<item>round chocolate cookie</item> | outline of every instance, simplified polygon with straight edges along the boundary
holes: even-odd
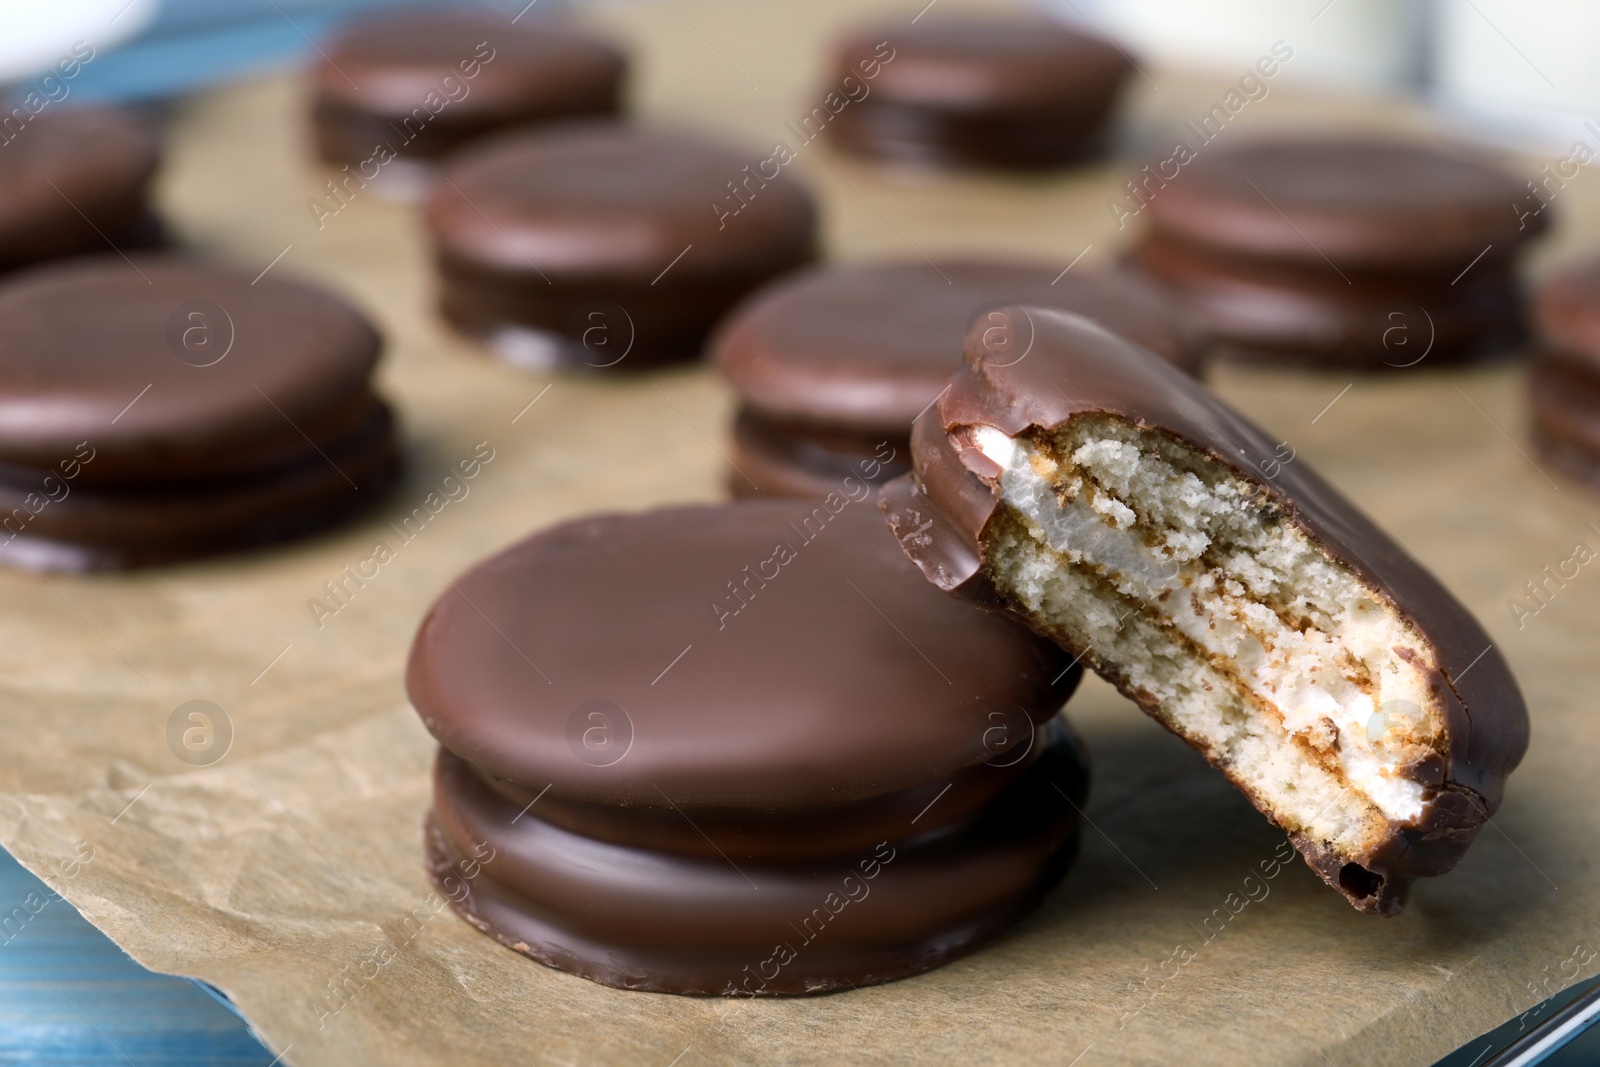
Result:
[[[1345,135],[1283,136],[1205,147],[1174,176],[1151,174],[1137,197],[1150,225],[1132,257],[1139,266],[1191,296],[1216,332],[1220,354],[1247,360],[1363,369],[1456,363],[1503,351],[1522,339],[1523,325],[1515,268],[1521,248],[1546,227],[1545,215],[1515,210],[1529,194],[1517,179],[1459,148]]]
[[[555,131],[505,133],[453,157],[429,200],[426,212],[440,271],[442,314],[460,329],[485,339],[499,358],[526,367],[634,368],[695,356],[711,324],[733,303],[765,280],[814,259],[816,211],[809,195],[769,161],[681,132],[576,123]]]
[[[1113,106],[1133,64],[1112,43],[1046,19],[984,14],[929,15],[914,21],[883,24],[855,34],[837,45],[830,80],[818,106],[800,120],[795,132],[809,141],[831,127],[830,142],[853,154],[914,166],[958,168],[1033,169],[1069,164],[1095,154],[1103,145]]]
[[[1195,320],[1161,287],[1130,271],[1062,271],[1054,265],[1013,261],[952,260],[934,263],[920,260],[817,267],[778,282],[753,296],[720,327],[711,349],[716,364],[740,394],[728,483],[732,494],[820,497],[859,481],[876,482],[908,471],[910,424],[938,395],[961,362],[963,338],[970,321],[986,305],[1017,299],[1089,315],[1192,373],[1197,372],[1205,340]],[[995,359],[1025,358],[1021,351],[1007,355],[997,349]]]
[[[1530,368],[1529,390],[1533,440],[1540,454],[1569,474],[1600,488],[1600,257],[1590,257],[1558,271],[1540,287],[1534,307],[1540,352]]]
[[[458,578],[424,618],[411,652],[407,691],[441,748],[426,845],[433,879],[471,923],[533,958],[613,986],[693,994],[807,993],[885,981],[924,970],[970,949],[1028,912],[1067,869],[1087,775],[1074,736],[1056,712],[1080,678],[1075,662],[1012,621],[939,594],[901,555],[866,493],[818,502],[762,501],[578,520],[534,535]]]
[[[399,470],[391,413],[369,386],[382,341],[366,318],[324,290],[276,278],[256,280],[226,267],[167,259],[106,257],[38,268],[0,283],[0,561],[41,569],[87,570],[167,563],[266,543],[322,527],[380,498]]]
[[[62,256],[152,247],[160,241],[160,228],[147,206],[148,187],[159,162],[159,145],[151,129],[134,113],[108,107],[43,110],[20,126],[5,125],[0,146],[0,271]]]
[[[515,20],[496,12],[457,9],[380,12],[349,22],[323,50],[314,70],[313,126],[318,153],[325,162],[351,170],[361,184],[437,159],[469,140],[504,128],[568,119],[609,116],[618,113],[628,59],[618,46],[550,17],[532,16]]]

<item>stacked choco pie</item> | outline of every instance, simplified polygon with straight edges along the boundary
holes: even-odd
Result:
[[[815,206],[800,184],[777,170],[761,175],[741,150],[689,132],[598,123],[573,123],[553,131],[513,130],[471,145],[449,159],[425,209],[441,283],[440,312],[458,330],[484,341],[496,357],[524,368],[632,369],[695,357],[714,322],[735,302],[765,281],[815,258]]]
[[[224,267],[159,258],[128,260],[115,256],[64,262],[13,275],[0,289],[0,561],[35,569],[100,570],[164,564],[267,544],[320,529],[377,503],[400,469],[392,414],[370,385],[382,340],[369,322],[347,303],[320,289],[280,278],[257,278]]]
[[[510,128],[616,115],[621,109],[628,57],[616,44],[562,19],[531,14],[512,21],[490,12],[460,8],[387,11],[352,19],[321,49],[311,74],[314,90],[311,120],[319,157],[341,172],[329,185],[337,195],[354,195],[376,180],[380,189],[403,194],[421,192],[431,180],[437,160],[475,138]]]
[[[149,187],[159,162],[159,144],[151,128],[138,117],[120,109],[98,107],[41,111],[20,129],[4,126],[0,155],[0,270],[8,270],[64,256],[150,248],[162,242],[162,227],[148,204]]]
[[[426,851],[435,882],[471,888],[450,895],[467,920],[518,952],[609,985],[666,992],[741,995],[817,992],[884,981],[930,968],[997,934],[1035,906],[1072,859],[1086,781],[1082,753],[1058,710],[1080,678],[1071,656],[1016,623],[942,595],[906,561],[866,493],[814,502],[758,501],[577,520],[534,535],[457,578],[426,615],[411,651],[407,689],[426,726],[440,741]]]
[[[1152,171],[1135,191],[1148,223],[1130,258],[1136,265],[1185,295],[1205,315],[1222,355],[1250,361],[1374,370],[1450,364],[1505,353],[1523,338],[1524,324],[1515,267],[1525,247],[1548,227],[1548,215],[1519,208],[1528,195],[1519,179],[1456,145],[1406,142],[1363,134],[1266,136],[1205,147],[1170,180]]]
[[[845,152],[901,166],[947,169],[1033,170],[1081,162],[1103,148],[1115,103],[1134,65],[1117,46],[1096,35],[1076,31],[1052,19],[981,13],[944,14],[934,10],[916,18],[866,27],[836,43],[832,76],[821,107],[803,120],[805,134],[828,128],[830,142]]]

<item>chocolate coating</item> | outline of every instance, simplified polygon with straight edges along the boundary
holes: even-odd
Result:
[[[327,525],[380,498],[399,472],[392,415],[368,384],[382,342],[370,323],[346,303],[322,290],[280,278],[253,279],[229,268],[169,259],[116,257],[45,266],[13,277],[0,287],[0,554],[10,562],[46,568],[92,569],[164,563],[269,542]]]
[[[366,416],[372,399],[366,388],[382,343],[370,321],[345,302],[320,288],[269,276],[253,284],[251,276],[228,267],[169,259],[138,259],[133,267],[117,256],[35,269],[0,286],[0,464],[47,469],[87,437],[101,453],[82,475],[89,480],[161,482],[232,474],[303,457],[307,442],[290,421],[318,443],[324,425],[342,432]]]
[[[353,432],[323,445],[321,452],[242,478],[124,486],[89,483],[67,488],[67,496],[51,499],[65,484],[59,474],[27,474],[0,467],[0,560],[30,570],[95,571],[162,565],[269,545],[327,528],[371,506],[396,483],[401,468],[392,416],[386,405],[374,399],[367,420]],[[27,514],[18,536],[7,539]],[[93,470],[93,459],[81,471]]]
[[[864,491],[859,500],[750,502],[581,520],[537,534],[460,576],[425,616],[413,646],[407,676],[411,701],[442,745],[491,774],[570,798],[612,804],[659,803],[663,791],[682,807],[793,807],[853,800],[906,789],[993,757],[989,712],[1020,707],[1038,723],[1054,713],[1077,680],[1069,658],[1016,623],[940,597],[904,560]],[[625,758],[597,767],[575,756],[567,732],[585,705],[598,699],[623,708],[634,738]]]
[[[712,323],[731,305],[762,282],[814,258],[815,207],[809,195],[783,173],[768,179],[751,170],[762,158],[685,133],[596,124],[575,124],[544,133],[511,132],[478,144],[453,157],[426,207],[441,278],[441,311],[459,329],[487,337],[507,328],[544,333],[555,340],[545,362],[625,369],[695,355]],[[729,183],[741,183],[746,200],[735,199]]]
[[[159,163],[159,145],[153,132],[136,114],[113,108],[48,108],[17,129],[7,126],[5,143],[0,146],[0,271],[61,256],[110,251],[109,240],[119,247],[148,245],[153,239],[147,205],[148,187]]]
[[[530,16],[514,23],[497,13],[459,9],[382,12],[350,21],[323,49],[312,71],[314,132],[319,155],[326,163],[357,165],[373,157],[377,145],[388,145],[404,159],[433,160],[480,136],[508,127],[614,115],[619,111],[627,64],[625,52],[609,41],[550,17]]]
[[[1021,306],[1007,311],[1013,329],[1030,335],[1030,357],[1004,366],[989,359],[980,330],[968,336],[967,360],[936,407],[918,421],[912,436],[916,474],[885,486],[882,505],[904,548],[935,585],[995,604],[1000,594],[985,575],[985,529],[998,511],[998,467],[981,453],[959,444],[966,429],[990,425],[1013,437],[1031,428],[1054,429],[1081,413],[1105,413],[1185,443],[1255,486],[1331,558],[1349,569],[1425,636],[1438,658],[1431,685],[1445,712],[1445,758],[1407,771],[1425,785],[1423,814],[1409,824],[1393,824],[1392,838],[1364,866],[1385,876],[1389,889],[1402,893],[1409,879],[1445,872],[1459,859],[1483,821],[1498,808],[1506,774],[1520,761],[1528,741],[1528,714],[1506,662],[1477,621],[1434,577],[1302,462],[1275,464],[1275,442],[1190,377],[1074,315]],[[1308,862],[1360,905],[1363,886],[1342,884],[1340,859],[1301,840]],[[1146,705],[1150,695],[1128,691],[1129,698]]]
[[[1488,243],[1514,245],[1532,236],[1509,208],[1527,193],[1520,180],[1458,147],[1417,144],[1359,134],[1281,136],[1209,147],[1149,201],[1152,229],[1160,237],[1243,255],[1316,264],[1325,256],[1344,268],[1390,265],[1454,265],[1458,271]],[[1533,229],[1543,229],[1544,222],[1531,220]]]
[[[919,166],[1029,169],[1056,166],[1083,158],[1098,149],[1120,88],[1132,68],[1128,59],[1108,42],[1045,19],[979,14],[945,15],[935,12],[906,25],[902,20],[861,31],[837,45],[830,89],[847,102],[832,115],[830,141],[855,154]]]
[[[912,421],[940,392],[961,362],[962,341],[974,315],[986,305],[1017,301],[1082,313],[1192,372],[1198,369],[1203,341],[1194,320],[1159,287],[1129,272],[1080,270],[1063,274],[1058,265],[1012,261],[942,260],[932,264],[919,260],[821,266],[791,275],[756,294],[721,326],[711,350],[716,363],[747,404],[770,418],[797,420],[870,435],[906,435]]]
[[[510,946],[552,965],[622,988],[704,994],[808,993],[887,980],[930,968],[996,933],[1034,907],[1070,862],[1087,776],[1075,737],[1057,711],[1082,674],[1065,654],[1009,619],[975,609],[933,590],[899,552],[866,496],[828,505],[765,501],[578,520],[535,535],[455,580],[422,622],[408,663],[408,693],[441,745],[427,847],[433,880],[471,922]],[[796,958],[758,975],[780,943],[791,943]],[[744,579],[742,605],[726,585]],[[763,573],[762,558],[786,559]]]
[[[943,389],[950,373],[960,365],[960,342],[973,315],[988,304],[1017,300],[1086,313],[1192,372],[1198,370],[1204,339],[1195,320],[1159,287],[1129,271],[1081,271],[1063,274],[1057,266],[1013,261],[952,260],[853,264],[812,268],[779,281],[756,294],[721,325],[711,347],[714,362],[740,394],[742,406],[734,427],[735,467],[728,484],[735,495],[786,495],[818,497],[839,489],[843,477],[863,478],[862,461],[894,456],[868,479],[890,478],[909,469],[909,426]]]
[[[854,434],[802,422],[770,420],[745,405],[737,411],[732,428],[729,456],[731,468],[725,480],[730,494],[737,498],[770,496],[821,499],[832,493],[857,493],[859,485],[878,485],[910,470],[909,438],[904,434]]]
[[[466,762],[442,750],[435,775],[435,807],[427,826],[427,862],[433,883],[474,926],[535,959],[611,986],[662,992],[715,995],[809,994],[879,983],[930,969],[975,948],[1031,911],[1065,872],[1077,849],[1077,810],[1086,789],[1085,771],[1075,741],[1059,717],[1046,726],[1034,751],[1017,765],[1020,773],[980,766],[1004,786],[983,807],[949,813],[936,785],[915,794],[929,813],[920,820],[899,795],[820,814],[839,829],[865,819],[884,834],[811,835],[797,850],[784,835],[814,813],[797,813],[785,828],[767,827],[761,854],[746,856],[737,843],[750,840],[751,812],[729,813],[721,829],[702,811],[693,816],[702,838],[670,807],[614,809],[600,836],[564,828],[504,793]],[[672,842],[617,840],[657,826],[673,828]]]
[[[1018,744],[986,761],[909,789],[857,801],[790,808],[698,808],[692,825],[673,806],[622,806],[563,798],[536,788],[470,773],[521,811],[538,797],[540,820],[581,836],[599,838],[621,846],[659,850],[679,856],[792,865],[833,859],[848,853],[868,854],[879,840],[904,837],[911,826],[923,837],[946,836],[980,816],[1015,787],[1056,732],[1071,732],[1060,716],[1034,731],[1031,743]],[[1035,730],[1030,719],[1016,708],[998,718],[990,738],[997,747],[1015,740],[1006,735],[1015,728],[1024,736]],[[464,769],[472,766],[450,754]]]
[[[1458,147],[1413,144],[1356,134],[1281,136],[1206,147],[1172,179],[1148,189],[1149,229],[1132,257],[1139,266],[1191,295],[1209,317],[1225,353],[1239,358],[1365,368],[1458,362],[1507,348],[1521,338],[1523,330],[1515,268],[1520,249],[1547,227],[1545,214],[1520,219],[1515,208],[1527,194],[1517,179]]]
[[[1187,297],[1203,314],[1215,339],[1214,354],[1241,360],[1318,368],[1334,366],[1370,371],[1463,362],[1512,350],[1524,337],[1521,295],[1509,261],[1488,256],[1452,286],[1455,273],[1427,276],[1406,269],[1360,274],[1346,270],[1348,283],[1324,263],[1288,265],[1266,262],[1223,261],[1184,247],[1151,241],[1138,248],[1133,262]]]

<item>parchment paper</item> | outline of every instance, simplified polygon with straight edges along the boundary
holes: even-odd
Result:
[[[1393,922],[1358,915],[1282,850],[1282,838],[1195,755],[1094,679],[1070,706],[1097,762],[1082,860],[1041,911],[988,949],[922,977],[826,998],[739,1003],[617,992],[544,967],[498,946],[437,905],[422,874],[419,839],[433,745],[404,699],[400,671],[416,619],[450,576],[531,529],[577,513],[719,497],[729,395],[701,368],[608,382],[523,375],[488,363],[434,324],[426,259],[413,213],[363,193],[318,228],[307,203],[323,181],[304,151],[302,85],[287,78],[206,94],[179,110],[160,199],[186,239],[252,267],[322,278],[375,314],[391,340],[382,385],[401,407],[412,464],[406,484],[385,511],[334,535],[247,558],[128,577],[63,578],[0,572],[0,841],[144,964],[221,986],[286,1061],[301,1064],[1084,1063],[1423,1064],[1594,970],[1600,911],[1594,698],[1600,563],[1586,564],[1519,620],[1508,604],[1584,544],[1600,549],[1600,498],[1529,460],[1516,368],[1431,373],[1427,366],[1377,379],[1222,370],[1217,387],[1363,505],[1479,612],[1518,673],[1535,714],[1534,744],[1497,817],[1453,875],[1419,885],[1408,913]],[[823,197],[829,252],[840,258],[992,248],[1094,264],[1126,245],[1105,204],[1134,168],[1126,161],[1050,179],[903,179],[829,156],[819,140],[794,163]],[[719,127],[749,140],[756,160],[820,99],[820,42],[867,4],[680,0],[604,13],[640,52],[637,97],[645,113]],[[1159,153],[1177,119],[1205,111],[1235,79],[1142,71],[1127,122],[1135,149]],[[1318,104],[1276,83],[1234,125],[1303,126],[1310,116],[1399,125],[1415,118],[1389,100]],[[409,542],[393,530],[483,441],[495,458]],[[1587,171],[1560,193],[1565,228],[1545,258],[1595,239],[1600,198]],[[395,556],[319,621],[307,604],[382,541]],[[221,707],[209,738],[175,708],[195,699]],[[1281,37],[1292,41],[1311,14],[1295,6]]]

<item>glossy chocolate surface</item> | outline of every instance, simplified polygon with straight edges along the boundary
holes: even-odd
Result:
[[[529,805],[448,751],[441,752],[435,775],[435,805],[427,830],[427,863],[436,886],[468,920],[503,943],[547,963],[613,986],[664,992],[740,996],[817,993],[878,983],[929,969],[976,947],[1030,911],[1064,873],[1076,850],[1078,816],[1087,776],[1075,740],[1059,717],[1045,726],[1027,754],[1007,753],[1004,767],[979,766],[958,774],[948,792],[944,781],[880,799],[774,816],[760,811],[697,810],[692,820],[668,804],[590,809],[580,828],[570,826],[571,814]]]
[[[313,117],[319,154],[327,162],[358,164],[373,157],[378,145],[387,145],[404,158],[434,159],[475,138],[510,126],[613,115],[619,110],[628,60],[619,46],[556,18],[531,14],[518,19],[469,9],[386,12],[359,18],[343,26],[333,40],[324,45],[312,72],[315,94]]]
[[[78,572],[155,566],[266,546],[327,528],[382,501],[399,477],[400,463],[391,412],[380,400],[371,399],[366,420],[351,432],[321,445],[321,450],[262,471],[207,480],[121,486],[66,478],[61,470],[48,473],[0,468],[0,560],[23,569]],[[99,458],[90,446],[88,462],[70,461],[85,475]]]
[[[1424,812],[1414,823],[1396,827],[1390,847],[1367,865],[1401,881],[1450,869],[1500,802],[1505,776],[1520,761],[1529,740],[1527,710],[1504,658],[1478,622],[1431,574],[1302,462],[1274,465],[1275,442],[1190,377],[1074,315],[1023,306],[1007,311],[1016,345],[1028,345],[1028,359],[992,362],[990,345],[976,329],[968,338],[967,361],[942,399],[913,429],[915,474],[892,483],[883,490],[884,508],[903,548],[936,586],[993,603],[999,596],[984,572],[984,529],[998,510],[998,469],[965,436],[972,427],[993,426],[1013,436],[1031,429],[1059,427],[1081,413],[1106,413],[1186,443],[1255,485],[1334,560],[1349,568],[1422,632],[1438,656],[1433,685],[1444,710],[1447,754],[1442,766],[1428,762],[1414,771],[1426,786]],[[1310,862],[1337,884],[1337,857],[1325,856],[1301,842]]]
[[[112,251],[107,235],[119,245],[146,219],[148,187],[159,163],[159,144],[150,126],[135,114],[118,108],[44,109],[20,127],[9,123],[0,153],[0,269],[8,269],[59,256]]]
[[[903,558],[863,486],[859,497],[687,507],[569,522],[531,537],[455,580],[420,626],[408,667],[408,692],[425,725],[441,742],[426,848],[433,881],[468,920],[503,943],[549,964],[621,988],[717,995],[803,994],[881,982],[929,969],[991,937],[1033,908],[1071,862],[1088,774],[1076,739],[1058,711],[1082,673],[1063,652],[1013,621],[940,594]]]
[[[1223,260],[1191,247],[1149,240],[1136,248],[1131,262],[1185,296],[1210,325],[1216,356],[1254,362],[1374,370],[1456,364],[1507,353],[1524,338],[1521,293],[1509,259],[1491,251],[1468,273],[1431,274],[1408,269],[1340,274],[1323,262],[1288,265],[1266,261]]]
[[[1360,133],[1262,137],[1238,143],[1207,145],[1173,174],[1145,171],[1138,196],[1149,227],[1130,258],[1139,267],[1191,297],[1218,337],[1218,354],[1254,361],[1375,370],[1456,363],[1511,351],[1525,334],[1516,269],[1521,249],[1548,226],[1548,214],[1518,211],[1527,193],[1517,178],[1456,145],[1401,142]]]
[[[377,502],[396,479],[399,464],[392,415],[368,384],[382,341],[364,316],[327,291],[281,278],[252,278],[231,268],[161,257],[99,258],[38,267],[0,283],[0,557],[17,566],[77,570],[153,565],[260,545],[317,529]]]
[[[1203,342],[1196,320],[1164,289],[1130,272],[1082,268],[1065,272],[1056,264],[952,259],[830,265],[796,273],[757,293],[721,326],[712,347],[713,359],[747,404],[770,418],[804,422],[865,434],[906,436],[912,420],[932,402],[961,363],[962,341],[974,315],[987,306],[1019,301],[1083,313],[1191,371],[1198,369]]]
[[[583,122],[545,133],[511,132],[481,143],[452,160],[446,174],[454,184],[437,190],[427,205],[428,222],[441,249],[452,257],[518,274],[654,280],[689,245],[698,243],[661,282],[718,274],[736,268],[754,270],[810,251],[815,209],[810,197],[786,174],[767,180],[756,174],[743,209],[721,220],[713,207],[729,196],[728,183],[746,179],[745,169],[763,158],[685,131]],[[729,211],[741,207],[739,199],[726,200]]]
[[[382,340],[368,320],[342,299],[320,288],[271,276],[258,280],[232,267],[155,257],[128,262],[115,255],[38,268],[0,283],[0,464],[48,470],[87,439],[99,453],[82,474],[90,482],[176,481],[238,473],[302,458],[309,450],[307,436],[320,443],[346,433],[370,415],[372,400],[367,386]]]
[[[931,12],[913,22],[899,20],[863,29],[839,45],[836,53],[839,70],[860,72],[861,63],[879,56],[879,42],[886,42],[894,54],[873,80],[873,90],[897,101],[963,110],[986,108],[1009,109],[1071,98],[1115,83],[1130,70],[1127,59],[1103,38],[1076,31],[1056,20],[987,13],[946,14]]]
[[[852,493],[860,483],[875,486],[911,470],[909,433],[877,434],[853,434],[797,422],[767,419],[748,407],[742,407],[736,414],[728,447],[731,468],[725,480],[731,495],[738,498],[770,496],[821,499],[831,492]]]
[[[865,29],[837,45],[831,85],[837,99],[850,101],[836,109],[829,136],[835,145],[855,153],[913,165],[961,167],[1029,168],[1061,165],[1095,152],[1120,89],[1132,68],[1128,58],[1106,41],[1045,19],[985,14],[945,15],[935,11],[910,23],[899,21]]]
[[[1458,146],[1409,142],[1356,133],[1262,137],[1235,144],[1206,145],[1172,180],[1154,191],[1148,206],[1152,236],[1255,260],[1263,258],[1350,269],[1411,266],[1458,272],[1491,243],[1502,253],[1544,230],[1548,216],[1532,215],[1522,225],[1514,208],[1528,193],[1517,177]]]
[[[1078,680],[1070,657],[1015,622],[942,596],[905,561],[863,486],[857,498],[738,503],[577,520],[534,535],[457,578],[423,619],[408,666],[408,692],[423,721],[444,746],[493,775],[576,800],[613,804],[662,804],[664,796],[680,807],[797,808],[850,801],[907,789],[995,757],[1000,735],[1021,744],[1028,720],[1040,723],[1056,711]]]
[[[540,330],[567,339],[574,353],[554,361],[595,366],[633,366],[694,355],[717,316],[761,283],[814,258],[815,206],[806,192],[767,158],[679,131],[576,123],[548,133],[513,132],[483,141],[453,157],[425,210],[443,283],[440,308],[449,320],[469,333],[490,336],[505,326]],[[596,328],[603,332],[606,346],[593,345]]]

